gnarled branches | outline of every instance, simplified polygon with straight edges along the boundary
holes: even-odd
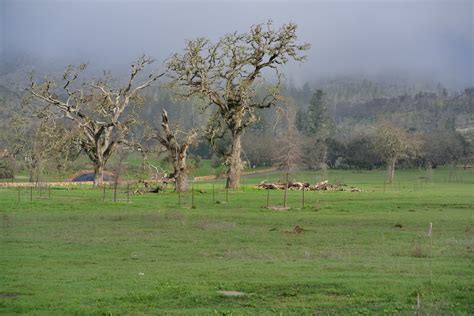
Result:
[[[52,115],[57,119],[65,118],[71,121],[73,126],[81,130],[80,144],[83,149],[94,164],[97,185],[102,184],[102,175],[105,165],[118,144],[125,143],[131,127],[135,125],[137,121],[133,114],[133,108],[140,104],[139,92],[148,87],[164,75],[164,72],[152,71],[145,79],[140,76],[147,66],[153,63],[153,59],[143,56],[132,64],[130,74],[124,86],[117,86],[109,74],[105,74],[103,78],[80,82],[79,78],[86,68],[84,64],[77,67],[69,66],[62,77],[62,84],[51,79],[46,79],[39,83],[31,80],[30,90],[31,95],[42,104],[36,112],[37,115]],[[132,111],[126,111],[129,107]]]
[[[217,43],[213,43],[207,39],[200,38],[187,42],[186,47],[183,53],[173,55],[167,64],[171,81],[170,85],[178,95],[185,97],[197,96],[206,100],[212,105],[217,107],[220,119],[231,133],[233,138],[231,150],[227,186],[233,188],[237,187],[239,182],[241,165],[240,156],[240,137],[246,127],[257,121],[256,109],[273,107],[278,100],[280,80],[279,68],[291,60],[301,61],[305,59],[304,51],[309,50],[309,44],[298,44],[296,32],[297,26],[292,23],[286,24],[275,30],[271,21],[264,24],[253,25],[249,32],[240,34],[236,33],[228,34],[221,38]],[[263,97],[258,97],[256,86],[257,80],[264,82],[262,72],[268,68],[276,74],[277,81]],[[220,131],[210,131],[211,134],[220,134]]]

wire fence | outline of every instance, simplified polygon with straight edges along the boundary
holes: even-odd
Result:
[[[15,186],[0,185],[0,203],[28,203],[44,201],[51,203],[57,202],[66,205],[81,201],[97,203],[131,203],[154,200],[157,204],[165,207],[188,208],[212,208],[245,207],[251,205],[255,207],[278,208],[284,207],[291,208],[297,208],[318,207],[322,204],[332,203],[338,200],[338,195],[325,195],[325,191],[288,190],[286,203],[284,202],[285,190],[266,190],[253,188],[257,183],[248,179],[243,179],[238,189],[226,189],[224,180],[218,180],[202,182],[198,181],[191,182],[187,192],[175,192],[173,185],[163,187],[155,193],[151,193],[137,182],[109,182],[101,187],[95,187],[90,183],[72,183],[59,185],[55,182],[25,183]],[[397,181],[390,183],[382,180],[379,184],[368,185],[362,192],[389,193],[421,193],[435,183],[420,178],[413,181]],[[450,183],[463,183],[461,176],[456,178],[450,178]],[[351,187],[341,184],[340,188],[345,191],[350,191]]]
[[[191,183],[188,192],[175,192],[173,187],[165,188],[154,193],[138,188],[136,183],[108,183],[100,187],[95,187],[91,184],[84,183],[58,186],[47,182],[13,187],[0,187],[0,203],[28,203],[44,201],[56,202],[64,204],[80,202],[109,203],[132,203],[144,200],[154,199],[165,202],[167,206],[190,208],[218,206],[222,207],[226,204],[232,204],[245,206],[247,201],[254,202],[261,207],[267,207],[283,205],[284,190],[258,190],[253,188],[253,184],[244,181],[237,189],[225,189],[225,182],[217,182],[211,183],[203,183],[197,182]],[[288,190],[287,205],[295,207],[304,207],[309,204],[308,197],[316,192],[294,191]]]

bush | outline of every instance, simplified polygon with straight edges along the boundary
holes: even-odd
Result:
[[[14,177],[14,173],[12,168],[11,167],[7,162],[3,161],[0,160],[0,179],[10,179]]]
[[[195,156],[192,160],[193,167],[194,169],[198,169],[202,167],[203,164],[202,163],[201,157],[197,155],[198,156]]]
[[[217,155],[218,154],[213,154],[211,158],[211,167],[213,168],[217,168],[221,166],[222,164],[222,158]]]

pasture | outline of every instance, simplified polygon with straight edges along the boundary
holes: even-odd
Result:
[[[474,313],[474,170],[459,170],[450,178],[448,169],[435,169],[430,180],[422,170],[397,170],[395,184],[384,185],[385,171],[330,171],[326,176],[312,171],[293,174],[294,179],[312,182],[324,179],[360,188],[365,192],[305,192],[303,208],[301,191],[290,191],[288,211],[277,211],[267,208],[265,204],[277,205],[282,203],[283,192],[256,190],[251,187],[263,179],[277,180],[281,174],[263,174],[245,178],[241,190],[222,190],[222,180],[194,183],[194,196],[190,193],[179,196],[173,192],[129,196],[129,202],[125,201],[123,191],[115,204],[108,194],[104,200],[103,190],[88,187],[52,188],[47,197],[36,194],[30,199],[28,191],[0,188],[1,249],[0,254],[0,313],[55,314],[273,314],[400,314],[469,315]],[[431,239],[427,233],[431,222],[433,226]]]

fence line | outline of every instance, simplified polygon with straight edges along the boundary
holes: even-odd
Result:
[[[173,185],[160,189],[158,193],[145,193],[149,189],[133,184],[137,182],[107,182],[100,188],[93,187],[92,182],[69,182],[67,187],[63,182],[58,187],[56,182],[20,183],[16,186],[0,186],[0,203],[8,200],[14,203],[38,202],[42,201],[50,203],[57,201],[64,203],[79,201],[101,203],[141,203],[145,199],[156,199],[158,204],[163,207],[190,208],[223,208],[222,204],[228,203],[234,207],[245,207],[249,205],[265,208],[279,207],[283,205],[284,190],[256,190],[248,181],[242,181],[238,189],[225,189],[225,181],[199,182],[190,182],[190,192],[176,193]],[[288,201],[288,207],[301,209],[305,208],[318,207],[321,203],[332,202],[333,195],[327,195],[328,198],[322,198],[322,193],[318,191],[289,190]],[[390,185],[385,182],[371,187],[371,192],[385,192],[389,194],[407,193],[412,192],[418,194],[423,192],[433,184],[419,179],[412,181],[396,181]]]
[[[242,184],[241,188],[235,190],[227,189],[214,183],[210,184],[191,185],[189,192],[174,192],[172,188],[167,189],[158,193],[148,193],[134,192],[130,183],[108,183],[100,188],[88,184],[81,186],[77,184],[69,186],[55,186],[49,183],[41,183],[43,185],[10,187],[0,187],[0,202],[9,200],[12,202],[25,203],[45,201],[52,203],[59,200],[63,203],[79,201],[101,203],[132,203],[141,199],[153,197],[166,202],[166,207],[190,208],[213,207],[219,207],[226,203],[245,206],[244,200],[252,200],[262,207],[268,207],[283,204],[283,197],[284,191],[249,189],[246,184]],[[304,191],[290,191],[288,203],[290,207],[304,207],[313,203],[315,194],[310,194]]]

